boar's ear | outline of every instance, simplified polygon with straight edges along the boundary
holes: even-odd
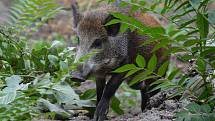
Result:
[[[72,14],[73,27],[76,28],[81,18],[81,15],[78,10],[78,5],[76,1],[77,0],[72,0],[71,8]]]
[[[120,23],[109,25],[106,26],[107,23],[114,19],[118,19],[112,15],[109,15],[105,20],[103,24],[107,32],[108,36],[115,36],[119,33],[120,29]]]

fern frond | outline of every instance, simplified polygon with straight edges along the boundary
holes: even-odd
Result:
[[[21,30],[25,30],[30,32],[36,30],[44,24],[48,19],[53,17],[55,15],[61,11],[62,7],[54,0],[19,0],[19,2],[12,7],[11,6],[10,13],[11,13],[10,16],[11,21],[10,22],[11,24],[15,24],[16,27]]]

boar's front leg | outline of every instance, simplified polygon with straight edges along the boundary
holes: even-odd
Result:
[[[123,80],[122,79],[124,76],[124,74],[114,74],[116,75],[112,75],[111,79],[108,82],[105,87],[101,98],[96,108],[96,110],[94,116],[94,121],[104,121],[105,118],[107,113],[108,113],[109,105],[111,98],[112,97],[113,97],[116,91],[119,87],[121,84]]]
[[[96,105],[98,105],[98,104],[101,99],[103,92],[103,91],[105,87],[106,79],[105,81],[105,76],[100,76],[98,77],[97,75],[96,80],[96,88],[97,100]]]

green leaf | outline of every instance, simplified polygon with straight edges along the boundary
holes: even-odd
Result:
[[[205,72],[206,68],[206,64],[204,60],[199,58],[198,58],[196,62],[197,68],[197,70],[201,72]]]
[[[171,80],[177,75],[180,70],[178,69],[173,70],[168,76],[168,79]]]
[[[202,52],[200,55],[202,57],[213,55],[215,51],[215,47],[211,47],[213,48],[206,49],[203,51]]]
[[[65,61],[60,61],[59,65],[60,63],[60,69],[63,71],[67,72],[69,68],[68,63],[64,62]]]
[[[107,26],[120,23],[120,20],[116,19],[115,19],[113,20],[112,20],[106,24],[104,25]]]
[[[48,58],[51,63],[51,64],[55,65],[58,61],[58,57],[54,55],[48,55]]]
[[[56,83],[52,88],[55,93],[54,92],[56,99],[57,99],[59,103],[66,103],[73,104],[77,104],[77,101],[81,100],[79,98],[79,97],[75,92],[70,86],[70,85],[65,82],[58,82],[60,83]]]
[[[184,28],[193,23],[194,22],[196,22],[196,19],[191,19],[193,20],[189,20],[180,25],[180,29]]]
[[[168,99],[171,99],[177,96],[181,96],[183,93],[183,91],[177,91],[177,92],[172,94],[168,96]]]
[[[167,81],[163,82],[165,83],[161,83],[149,91],[150,92],[152,92],[159,89],[163,90],[167,90],[173,88],[175,88],[177,86],[171,82]]]
[[[148,70],[152,71],[156,68],[157,64],[157,58],[155,54],[154,54],[150,59],[148,63],[147,68]]]
[[[120,73],[125,72],[130,70],[137,69],[137,67],[133,64],[127,64],[123,66],[118,68],[117,69],[112,72],[114,73]]]
[[[201,112],[208,113],[212,112],[211,111],[211,107],[207,104],[203,104],[205,105],[201,105]]]
[[[186,107],[189,111],[194,113],[199,112],[200,112],[200,106],[198,104],[194,103],[191,103],[186,106]]]
[[[120,115],[124,114],[124,112],[121,108],[120,106],[120,102],[118,98],[114,96],[112,99],[111,103],[111,107],[114,112]]]
[[[2,92],[0,93],[4,95],[0,96],[0,104],[8,104],[14,101],[16,97],[17,93],[16,90],[17,92],[17,90],[22,88],[23,87],[18,84],[21,83],[21,79],[20,76],[16,75],[12,75],[14,76],[8,77],[5,79],[6,83],[7,88],[6,86],[2,91]]]
[[[152,51],[153,52],[157,51],[161,48],[165,48],[169,45],[170,41],[169,41],[165,39],[166,40],[161,40],[160,43],[156,44]]]
[[[21,84],[21,77],[17,75],[12,75],[14,76],[8,77],[5,79],[6,83],[7,86],[12,88],[17,89],[17,88],[19,85],[20,82]]]
[[[138,55],[136,59],[136,62],[139,67],[144,68],[146,64],[146,62],[143,56],[142,55]]]
[[[177,113],[176,116],[177,117],[176,121],[214,121],[215,119],[214,115],[215,115],[213,112],[211,114],[211,109],[209,105],[208,104],[200,105],[194,102],[192,102],[188,104],[185,108],[185,110],[183,110]]]
[[[185,1],[183,2],[176,8],[174,12],[177,12],[175,11],[179,10],[186,5],[190,4],[189,3],[189,1]]]
[[[129,25],[127,24],[121,24],[120,28],[120,32],[123,33],[124,33],[129,29]]]
[[[164,83],[169,80],[164,79],[160,79],[158,80],[157,80],[154,82],[150,84],[150,86],[157,85],[163,83]]]
[[[197,40],[193,39],[195,40],[189,40],[185,41],[183,45],[186,47],[189,47],[195,44],[200,42],[201,41]]]
[[[166,62],[161,65],[161,66],[158,70],[157,74],[161,76],[164,76],[168,68],[169,62],[170,61],[166,61]]]
[[[49,48],[58,48],[63,47],[64,44],[60,41],[55,40],[54,42],[53,40],[51,47]]]
[[[142,72],[138,74],[130,81],[129,81],[128,85],[131,86],[141,81],[153,72],[149,71],[144,71],[146,72]]]
[[[197,16],[197,23],[196,23],[199,30],[200,35],[201,39],[206,38],[207,38],[209,31],[209,24],[207,19],[208,15],[204,15],[200,13],[198,13]]]
[[[126,74],[124,78],[126,78],[132,75],[141,70],[142,69],[135,69],[131,70]]]
[[[94,98],[96,95],[96,89],[90,89],[88,90],[87,90],[79,97],[83,100],[85,100]]]
[[[5,95],[4,96],[0,96],[0,104],[8,104],[14,101],[16,97],[17,94],[16,91],[12,91],[5,93]],[[3,92],[3,94],[4,94],[4,93]]]
[[[49,111],[54,112],[59,115],[65,118],[69,118],[71,115],[60,107],[60,106],[53,104],[49,101],[45,99],[41,98],[41,100],[40,98],[38,102],[44,106],[44,109],[48,109]]]

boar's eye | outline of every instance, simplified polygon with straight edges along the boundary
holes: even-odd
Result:
[[[102,46],[102,40],[98,39],[96,39],[91,46],[91,48],[93,48],[100,49]]]

